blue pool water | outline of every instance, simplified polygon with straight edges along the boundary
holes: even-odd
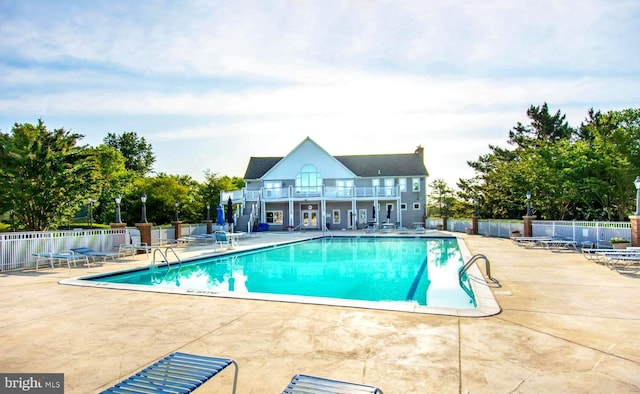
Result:
[[[447,308],[474,308],[476,304],[472,296],[461,287],[457,270],[464,264],[456,238],[398,238],[336,237],[322,238],[185,262],[180,265],[152,267],[119,273],[90,277],[91,281],[182,289],[221,294],[255,293],[367,301],[411,303],[423,306],[433,306]],[[468,281],[464,286],[469,287]]]

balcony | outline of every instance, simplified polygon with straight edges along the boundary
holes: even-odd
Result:
[[[246,195],[248,201],[257,201],[259,197],[264,200],[300,199],[321,198],[336,200],[342,199],[346,200],[350,200],[354,198],[397,198],[400,194],[398,186],[386,187],[338,187],[334,186],[306,187],[299,188],[292,186],[281,188],[262,188],[259,192],[255,191],[247,192]]]

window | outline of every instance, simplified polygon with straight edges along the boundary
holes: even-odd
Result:
[[[422,205],[418,202],[414,202],[413,205],[413,210],[420,210],[420,205]]]
[[[354,181],[352,180],[336,180],[336,192],[337,196],[342,197],[347,197],[352,195],[352,190],[354,185]]]
[[[340,210],[333,210],[332,213],[333,220],[333,224],[340,224]]]
[[[419,192],[420,190],[420,178],[413,178],[412,181],[412,191],[415,192]]]
[[[321,174],[317,172],[315,166],[308,164],[304,165],[301,171],[296,177],[295,183],[296,189],[296,193],[311,193],[315,194],[320,193],[323,182],[323,178]]]
[[[401,203],[400,208],[401,206],[401,210],[407,210],[407,204],[405,203]]]
[[[281,193],[282,189],[281,186],[281,182],[265,182],[264,185],[264,193],[265,197],[270,198],[274,198],[281,197]]]
[[[361,224],[366,224],[367,222],[367,209],[359,209],[358,214],[358,222]]]
[[[384,183],[385,181],[385,192],[387,196],[393,196],[396,194],[395,191],[395,182],[394,178],[385,178]]]
[[[407,190],[407,179],[405,178],[399,178],[398,181],[399,186],[400,190],[400,192],[406,192]]]
[[[283,211],[279,210],[275,211],[266,211],[266,222],[271,224],[282,225],[283,223]]]

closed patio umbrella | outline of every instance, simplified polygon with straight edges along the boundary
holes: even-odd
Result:
[[[389,223],[389,221],[391,217],[391,205],[388,205],[387,208],[387,220]]]
[[[233,232],[233,226],[234,222],[233,213],[233,205],[231,197],[228,198],[227,207],[226,218],[227,222],[229,225],[230,232]]]
[[[374,204],[372,207],[372,218],[374,222],[376,218],[376,208]]]
[[[224,216],[223,207],[220,203],[217,208],[217,225],[223,226],[225,222]]]

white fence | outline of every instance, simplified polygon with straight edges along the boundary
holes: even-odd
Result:
[[[14,232],[0,233],[0,271],[20,270],[35,267],[35,253],[69,253],[71,248],[85,247],[99,251],[114,251],[122,244],[130,243],[131,239],[127,229],[81,229],[77,230],[66,230],[42,232]],[[175,227],[152,227],[151,234],[151,245],[161,245],[175,242]],[[181,230],[181,236],[186,236],[207,233],[206,224],[199,223],[197,224],[183,224]],[[214,229],[220,227],[214,225]]]
[[[120,244],[127,243],[128,237],[127,232],[123,229],[92,229],[88,230],[70,230],[64,231],[0,233],[0,271],[24,269],[35,266],[35,258],[32,254],[45,252],[58,253],[69,252],[71,248],[80,247],[87,247],[99,251],[112,251]]]
[[[610,246],[610,239],[616,237],[631,239],[631,227],[629,222],[595,222],[561,221],[533,221],[532,226],[534,236],[545,236],[554,237],[572,240],[579,243],[588,242],[592,243],[597,246]]]
[[[609,239],[616,237],[631,239],[631,227],[629,222],[599,222],[577,221],[545,221],[537,220],[532,222],[532,235],[553,237],[576,241],[577,243],[590,242],[597,246],[610,246]],[[523,221],[514,221],[479,219],[478,224],[478,235],[506,238],[510,237],[512,232],[517,231],[524,234],[524,226]],[[472,219],[447,219],[447,230],[455,232],[465,232],[472,227]],[[432,219],[426,221],[427,228],[435,229],[442,227],[442,219]]]

